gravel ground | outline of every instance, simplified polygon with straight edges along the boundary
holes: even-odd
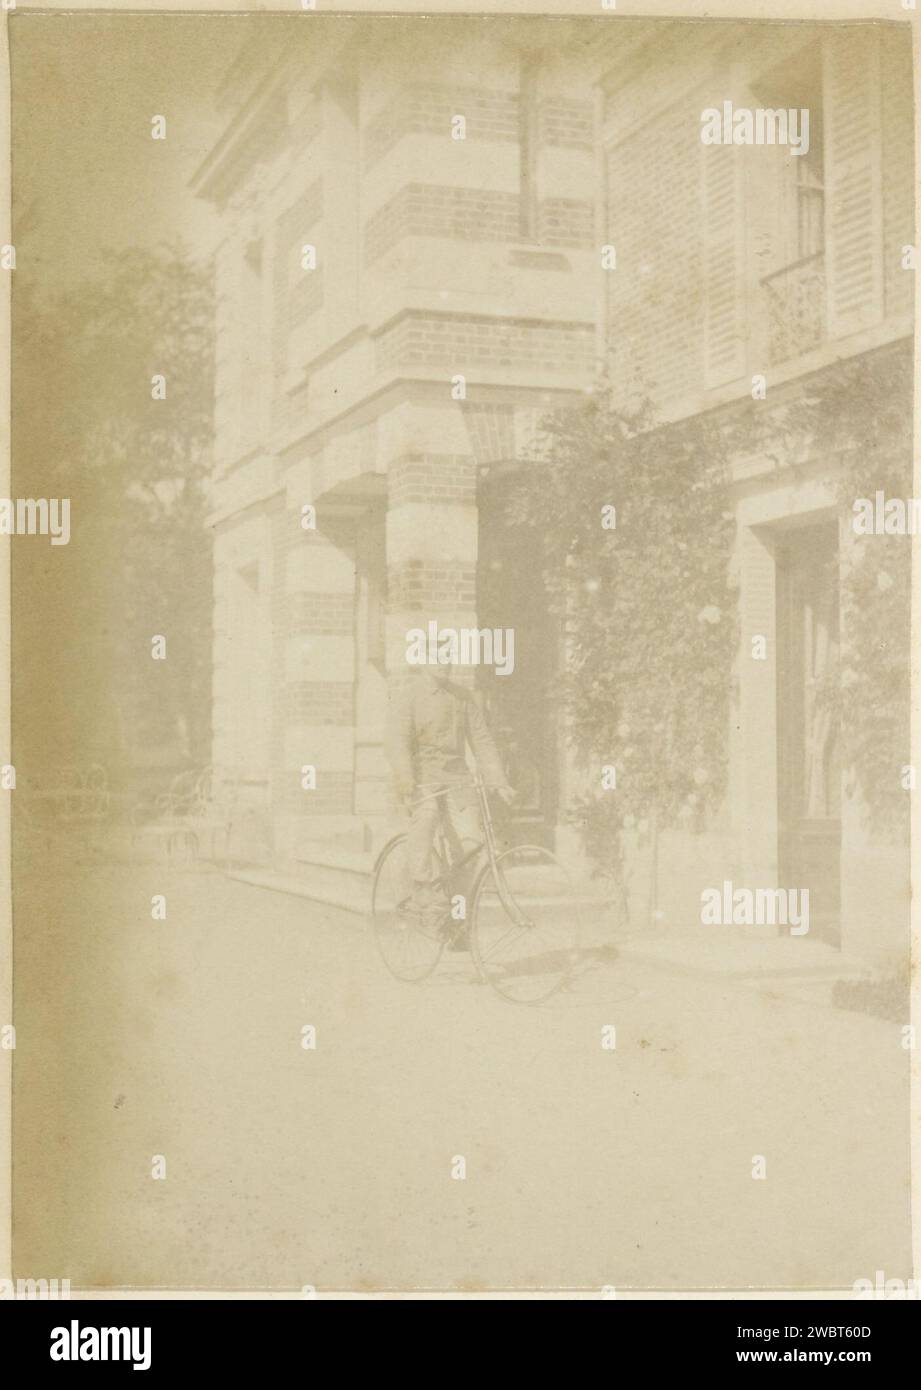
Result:
[[[541,1008],[515,1008],[475,982],[468,957],[447,956],[425,985],[402,985],[385,974],[366,924],[353,914],[204,873],[146,865],[75,868],[16,892],[15,1272],[18,1277],[69,1277],[74,1287],[146,1286],[255,1289],[537,1288],[850,1287],[859,1276],[909,1277],[908,1060],[897,1024],[734,982],[695,979],[619,959],[613,940],[571,990]],[[151,920],[151,895],[166,894],[167,920]],[[150,1177],[154,1154],[166,1158],[166,1180]],[[316,1049],[300,1046],[304,1025],[316,1028]],[[602,1048],[602,1029],[615,1025],[616,1049]],[[766,1159],[766,1179],[752,1179],[753,1156]],[[467,1162],[464,1180],[451,1177],[457,1155]]]

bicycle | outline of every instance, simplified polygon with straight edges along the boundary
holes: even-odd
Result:
[[[499,848],[485,784],[479,774],[456,785],[476,788],[484,840],[459,858],[453,857],[442,826],[438,828],[434,850],[441,869],[432,886],[445,891],[450,902],[460,871],[486,851],[485,861],[477,871],[466,910],[455,920],[457,905],[432,926],[409,905],[413,884],[406,863],[407,834],[397,835],[384,846],[375,863],[372,892],[372,919],[377,944],[387,969],[399,980],[416,983],[433,974],[445,947],[467,932],[470,950],[480,978],[508,1001],[531,1004],[543,1002],[565,985],[574,970],[580,938],[577,896],[569,873],[550,850],[533,845]],[[445,787],[414,803],[447,795],[452,788]]]

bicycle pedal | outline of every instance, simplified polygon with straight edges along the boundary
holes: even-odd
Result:
[[[459,922],[449,917],[443,924],[441,930],[443,938],[447,947],[450,951],[460,951],[469,949],[469,942],[466,922]]]

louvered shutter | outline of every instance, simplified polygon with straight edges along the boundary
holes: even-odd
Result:
[[[744,232],[741,207],[743,194],[740,158],[747,151],[728,145],[701,146],[704,219],[705,339],[705,378],[708,389],[738,379],[746,370],[745,331]]]
[[[829,336],[836,339],[878,323],[883,315],[880,53],[879,30],[863,27],[831,33],[826,37],[823,50],[825,127],[827,295]]]

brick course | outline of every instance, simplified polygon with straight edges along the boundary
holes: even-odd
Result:
[[[451,138],[451,119],[458,114],[466,117],[466,139],[498,141],[517,141],[520,136],[520,104],[518,92],[467,86],[440,87],[427,84],[416,84],[402,89],[363,125],[364,170],[370,169],[406,135],[417,133],[432,133]],[[540,144],[586,151],[592,149],[594,117],[591,99],[548,95],[539,100],[537,106],[537,131]]]
[[[466,136],[467,140],[517,141],[519,135],[518,94],[513,91],[492,90],[471,86],[444,87],[417,84],[404,86],[386,105],[365,123],[362,133],[364,169],[369,170],[405,136],[416,133],[440,134],[447,140],[451,140],[451,123],[454,116],[463,115],[466,120]]]
[[[476,496],[476,463],[469,455],[447,455],[419,454],[404,456],[392,461],[388,470],[388,503],[391,508],[405,503],[437,501],[443,503],[474,504]]]
[[[591,101],[556,96],[543,98],[538,104],[537,123],[539,142],[544,145],[589,150],[593,149],[593,106]]]
[[[392,566],[388,571],[388,596],[387,607],[389,612],[409,612],[432,616],[435,608],[473,608],[476,600],[476,563],[460,561],[438,564],[423,560],[413,560]]]
[[[594,361],[594,326],[589,324],[494,318],[483,316],[428,315],[410,313],[395,321],[378,336],[375,345],[376,370],[417,365],[443,367],[452,375],[478,365],[518,370],[536,367],[563,372],[591,374]]]
[[[469,241],[514,241],[519,238],[520,220],[520,200],[517,194],[469,188],[424,184],[409,184],[400,190],[366,222],[364,232],[364,258],[366,264],[371,265],[403,238],[410,235],[461,239]]]
[[[336,635],[349,634],[353,631],[355,601],[352,593],[297,593],[286,596],[285,629],[290,636],[310,635]]]
[[[550,198],[540,201],[538,208],[538,236],[540,244],[551,247],[590,248],[594,243],[594,205],[588,201],[564,198]]]
[[[366,265],[372,265],[407,236],[437,237],[467,241],[495,241],[515,244],[521,241],[521,201],[518,194],[470,188],[423,184],[409,184],[401,189],[366,222],[364,230],[364,260]],[[594,206],[588,201],[564,198],[547,198],[539,203],[537,235],[541,244],[550,247],[590,248],[594,241]]]
[[[289,682],[284,675],[289,638],[306,635],[350,635],[354,628],[354,599],[352,593],[287,593],[286,555],[296,546],[319,544],[315,538],[301,530],[299,512],[278,505],[272,517],[273,586],[272,591],[272,686],[271,735],[271,775],[273,812],[276,816],[293,812],[300,815],[348,814],[352,807],[352,778],[349,772],[323,770],[321,746],[315,752],[319,786],[312,792],[303,791],[299,786],[300,768],[291,764],[286,754],[286,735],[293,723],[351,727],[354,722],[354,690],[351,682]]]

